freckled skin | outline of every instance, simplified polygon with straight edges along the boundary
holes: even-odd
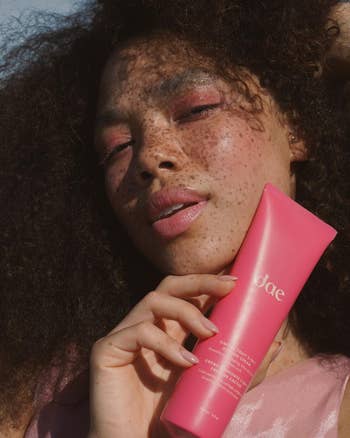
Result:
[[[101,86],[99,112],[116,107],[124,120],[96,129],[96,143],[102,157],[114,149],[107,142],[124,143],[132,140],[133,144],[114,155],[106,164],[105,175],[107,193],[116,215],[127,230],[137,247],[163,272],[179,275],[190,273],[217,273],[232,263],[245,235],[266,182],[273,183],[286,193],[293,196],[294,190],[294,178],[290,173],[291,152],[288,137],[290,130],[286,123],[282,124],[281,117],[267,91],[260,93],[264,110],[255,114],[241,108],[239,103],[243,98],[231,84],[218,76],[209,83],[194,82],[165,99],[160,96],[154,97],[151,92],[164,78],[168,78],[190,67],[203,67],[215,73],[211,61],[196,54],[186,42],[172,39],[171,46],[160,37],[145,41],[136,41],[114,53],[106,67]],[[169,241],[164,241],[154,232],[145,215],[145,206],[151,194],[163,188],[180,186],[193,189],[208,197],[208,202],[201,214],[184,233]],[[191,107],[219,102],[218,106],[193,117],[187,117]],[[253,77],[250,84],[254,92],[258,91]],[[176,101],[185,102],[179,104],[180,112],[176,106]]]

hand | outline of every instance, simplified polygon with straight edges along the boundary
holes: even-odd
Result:
[[[147,294],[115,328],[105,337],[95,343],[91,356],[91,421],[90,436],[101,438],[143,438],[151,436],[159,438],[166,435],[159,420],[160,414],[182,369],[194,365],[190,354],[182,345],[189,332],[202,339],[213,335],[215,333],[207,327],[208,321],[203,314],[218,299],[227,295],[234,286],[234,280],[225,281],[214,275],[188,275],[180,277],[169,276],[164,279],[156,290]]]
[[[234,280],[224,280],[214,275],[189,275],[180,277],[167,277],[160,284],[156,290],[146,295],[116,327],[107,336],[96,342],[92,350],[91,359],[91,417],[90,438],[140,438],[151,437],[160,438],[168,436],[159,420],[163,408],[172,391],[182,369],[193,365],[193,357],[182,345],[190,331],[202,340],[216,333],[208,327],[208,321],[203,314],[216,301],[229,293],[234,286]],[[270,349],[252,383],[251,387],[259,383],[264,377],[279,344],[275,342]]]

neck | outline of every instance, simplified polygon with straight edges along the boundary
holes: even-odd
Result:
[[[288,368],[295,365],[299,362],[308,358],[309,356],[303,348],[300,343],[296,338],[288,327],[287,321],[285,321],[278,333],[275,339],[283,344],[280,352],[275,359],[270,365],[267,372],[266,377],[271,376]]]

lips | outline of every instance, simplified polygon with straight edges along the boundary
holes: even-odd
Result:
[[[173,238],[187,230],[200,214],[208,201],[206,197],[193,190],[185,188],[168,188],[155,193],[151,196],[148,207],[148,217],[154,230],[162,237],[168,239]]]

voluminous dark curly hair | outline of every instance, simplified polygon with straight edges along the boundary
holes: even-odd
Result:
[[[35,15],[38,33],[7,52],[0,67],[1,80],[0,97],[1,145],[0,152],[1,214],[0,377],[0,422],[17,420],[26,405],[32,405],[37,381],[45,370],[54,363],[62,367],[71,367],[66,352],[74,345],[75,369],[85,368],[90,345],[118,322],[138,298],[153,288],[161,277],[134,249],[117,224],[104,195],[103,176],[97,166],[93,145],[93,130],[99,79],[107,58],[115,46],[134,37],[166,30],[189,40],[198,51],[213,58],[221,71],[232,65],[244,67],[259,77],[262,86],[269,91],[298,134],[304,139],[309,151],[309,160],[294,167],[297,180],[296,200],[336,228],[340,233],[314,271],[293,309],[290,320],[294,332],[310,353],[343,354],[350,356],[350,290],[348,269],[350,248],[349,241],[349,136],[336,87],[320,72],[324,57],[337,31],[336,25],[327,19],[335,0],[310,0],[303,2],[288,0],[127,0],[100,0],[86,4],[79,13],[68,18],[50,15]],[[140,273],[135,280],[135,269]]]

